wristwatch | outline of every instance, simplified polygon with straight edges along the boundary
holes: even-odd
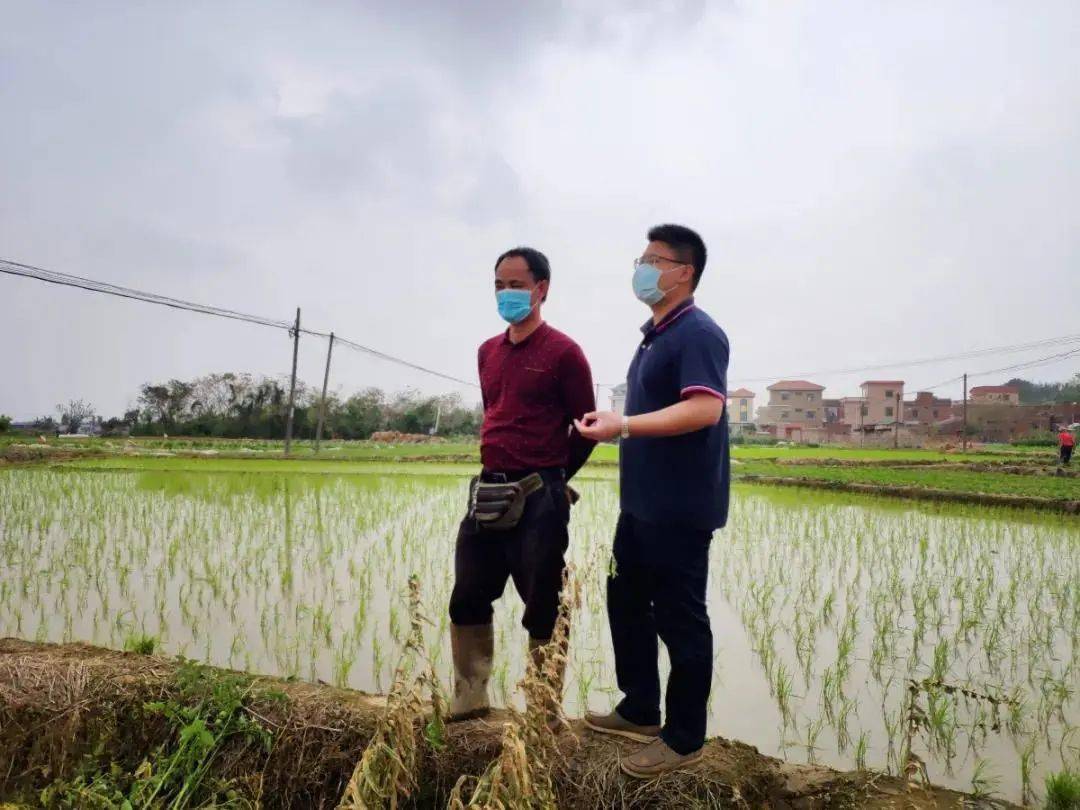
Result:
[[[621,420],[621,439],[628,439],[630,436],[630,432],[629,417],[624,414]]]

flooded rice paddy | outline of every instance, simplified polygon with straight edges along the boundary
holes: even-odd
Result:
[[[766,753],[847,768],[900,769],[907,746],[925,763],[932,781],[1018,800],[1039,795],[1044,776],[1076,761],[1079,751],[1080,520],[1019,513],[838,498],[813,491],[737,488],[729,526],[713,539],[709,588],[716,654],[709,732],[750,742]],[[223,666],[379,691],[387,687],[408,627],[406,581],[413,572],[421,576],[429,644],[446,685],[450,679],[447,603],[452,585],[453,540],[464,505],[467,479],[459,475],[307,475],[270,472],[98,471],[20,469],[0,472],[0,634],[47,641],[83,640],[118,648],[152,636],[161,650]],[[618,500],[614,480],[581,481],[582,503],[573,511],[571,553],[583,591],[574,624],[565,702],[569,715],[610,705],[616,698],[603,591]],[[526,653],[520,606],[510,584],[496,614],[497,651],[492,693],[497,703],[514,704]]]

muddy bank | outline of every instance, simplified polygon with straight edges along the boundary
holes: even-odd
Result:
[[[135,770],[167,741],[171,727],[152,707],[183,698],[191,666],[169,658],[113,651],[81,644],[51,645],[4,638],[0,643],[0,781],[0,801],[37,796],[46,785],[69,779],[89,762]],[[793,765],[762,755],[749,745],[717,738],[709,741],[704,762],[694,770],[643,783],[623,776],[616,765],[621,751],[632,746],[585,732],[579,721],[558,738],[566,760],[555,776],[560,807],[760,807],[793,808],[866,807],[948,808],[962,806],[963,795],[943,789],[908,788],[902,781],[878,774],[838,772],[822,767]],[[230,781],[236,792],[269,807],[335,807],[384,707],[384,698],[321,685],[234,674],[206,667],[199,670],[212,678],[242,678],[244,699],[239,712],[268,733],[260,745],[241,740],[223,747],[213,761],[213,776]],[[460,774],[478,774],[498,755],[506,714],[498,713],[491,718],[447,726],[445,745],[437,752],[424,745],[410,807],[445,807],[447,795]]]
[[[827,490],[861,494],[894,497],[903,499],[1043,510],[1068,514],[1080,514],[1080,501],[1046,498],[1031,496],[996,494],[948,490],[925,487],[882,485],[878,484],[823,480],[811,478],[772,476],[753,474],[735,474],[734,481]]]

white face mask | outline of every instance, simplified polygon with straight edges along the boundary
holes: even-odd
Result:
[[[636,297],[644,303],[651,306],[661,301],[674,287],[665,290],[659,287],[660,278],[665,274],[682,266],[678,265],[667,270],[661,270],[651,263],[636,263],[633,279],[633,287]]]

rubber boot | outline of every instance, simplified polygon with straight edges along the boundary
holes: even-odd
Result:
[[[454,694],[447,716],[447,722],[457,722],[484,716],[490,711],[488,688],[492,667],[494,641],[492,625],[457,625],[451,624],[452,655],[455,673]]]
[[[563,693],[568,643],[564,642],[560,654],[560,659],[557,666],[555,683],[550,684],[558,699],[546,700],[542,710],[546,713],[548,727],[554,732],[560,727],[561,705]],[[532,663],[538,671],[543,671],[547,655],[556,652],[553,650],[549,652],[544,649],[550,643],[550,639],[536,639],[529,637],[529,652]],[[529,705],[527,710],[532,711],[533,707]]]

